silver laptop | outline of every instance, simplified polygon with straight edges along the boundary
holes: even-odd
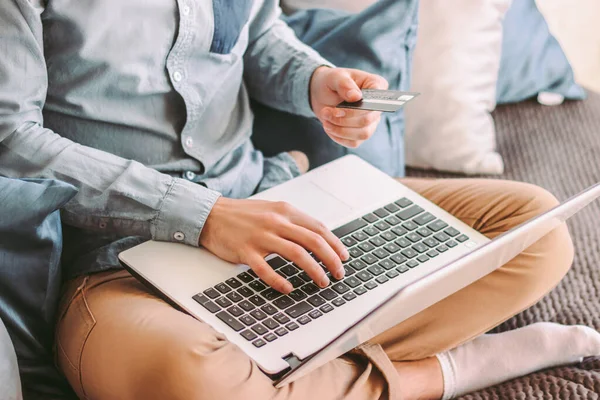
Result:
[[[176,307],[209,324],[246,352],[274,382],[277,387],[285,385],[386,330],[503,265],[600,195],[600,185],[594,186],[552,210],[502,235],[491,241],[447,212],[357,157],[347,156],[252,197],[256,199],[288,202],[326,224],[349,249],[352,258],[345,264],[346,274],[342,281],[333,280],[329,287],[322,289],[316,286],[304,272],[278,255],[267,256],[267,262],[296,287],[290,295],[284,296],[267,287],[247,266],[231,264],[216,257],[206,250],[179,244],[149,241],[119,254],[120,260],[132,274],[155,290]],[[437,290],[420,299],[414,298],[415,289],[433,280],[443,281],[443,290]]]

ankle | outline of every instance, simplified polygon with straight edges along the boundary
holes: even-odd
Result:
[[[441,399],[443,394],[443,377],[440,365],[436,357],[431,357],[426,359],[414,361],[403,361],[393,362],[399,376],[400,385],[400,398],[408,400],[426,400]]]

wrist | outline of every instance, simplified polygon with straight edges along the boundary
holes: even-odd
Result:
[[[327,70],[333,67],[326,65],[321,65],[314,70],[311,76],[309,87],[309,100],[311,109],[315,112],[314,106],[315,102],[312,97],[318,92],[320,83],[322,81],[321,76],[328,71]]]

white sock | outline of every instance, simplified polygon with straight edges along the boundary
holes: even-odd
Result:
[[[600,333],[586,326],[566,326],[554,323],[541,322],[514,330],[497,334],[484,334],[456,348],[437,355],[442,369],[444,384],[444,394],[441,400],[447,400],[524,375],[546,368],[579,362],[586,356],[600,355]]]

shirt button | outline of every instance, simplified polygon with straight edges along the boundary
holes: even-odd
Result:
[[[175,82],[179,82],[181,81],[183,77],[181,73],[182,72],[176,71],[173,75],[173,79]]]
[[[188,16],[190,12],[190,7],[188,6],[184,6],[182,10],[182,12],[184,16]]]
[[[191,181],[191,180],[195,179],[196,175],[194,172],[190,171],[186,171],[185,174],[186,178]]]
[[[185,140],[185,146],[189,148],[193,147],[193,139],[191,137],[187,137]]]
[[[179,241],[183,241],[185,239],[185,235],[181,232],[175,232],[173,236],[175,240]]]

